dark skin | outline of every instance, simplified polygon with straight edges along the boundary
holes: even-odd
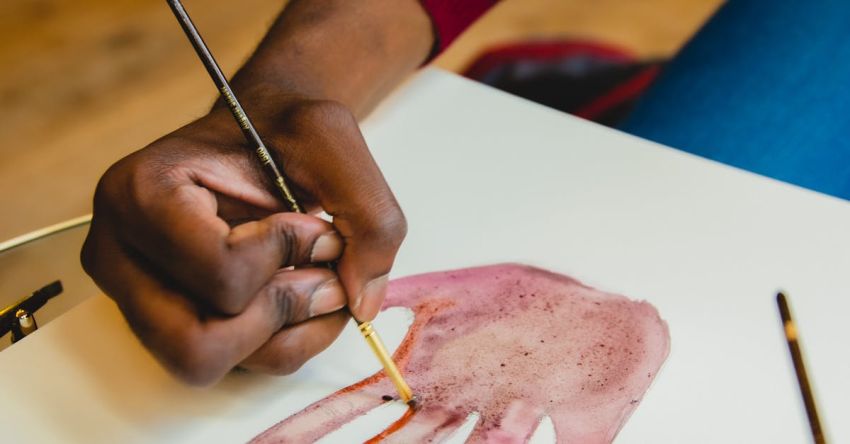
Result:
[[[387,277],[406,232],[406,219],[363,140],[357,122],[389,91],[426,59],[434,42],[429,19],[416,0],[297,0],[290,2],[250,60],[233,79],[234,89],[301,200],[313,215],[321,209],[334,217],[331,224],[311,215],[286,213],[229,112],[219,103],[207,115],[117,162],[104,174],[95,192],[93,222],[81,255],[84,268],[117,305],[140,340],[167,369],[186,382],[197,385],[211,385],[236,366],[274,374],[290,374],[334,341],[351,316],[368,321],[375,317],[385,296]],[[312,264],[338,260],[335,271]]]

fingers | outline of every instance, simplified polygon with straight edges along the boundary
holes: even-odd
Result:
[[[303,322],[283,329],[270,338],[265,344],[239,365],[245,369],[267,373],[281,375],[291,374],[298,370],[304,363],[328,347],[338,337],[350,318],[346,311],[340,310]]]
[[[208,385],[218,380],[239,363],[250,356],[285,326],[300,323],[308,327],[294,328],[290,334],[291,340],[282,349],[292,354],[291,360],[277,359],[289,368],[295,368],[327,346],[338,333],[345,316],[338,311],[346,301],[343,289],[330,270],[318,268],[284,271],[278,273],[265,285],[238,316],[225,316],[199,313],[198,307],[178,291],[159,282],[144,263],[131,256],[112,238],[96,233],[87,240],[83,255],[86,268],[105,292],[113,297],[133,330],[143,343],[166,368],[185,381],[197,385]],[[320,322],[303,322],[315,315]],[[95,261],[85,259],[93,255],[99,258]],[[322,317],[332,311],[338,314]]]
[[[348,295],[351,312],[360,321],[374,319],[385,297],[388,277],[397,252],[406,234],[406,219],[369,151],[354,119],[343,106],[329,102],[312,102],[286,114],[285,119],[292,133],[289,140],[280,140],[275,146],[292,146],[292,140],[309,141],[310,149],[275,150],[276,154],[284,160],[284,167],[291,178],[317,200],[323,209],[334,218],[334,225],[345,240],[345,248],[336,268]]]
[[[223,313],[233,314],[241,312],[254,294],[282,267],[334,260],[341,255],[343,241],[330,224],[317,218],[304,215],[279,213],[258,221],[249,222],[235,227],[226,234],[205,241],[206,235],[187,236],[186,242],[170,255],[157,254],[176,272],[181,282],[194,284],[193,293],[200,296]]]
[[[349,200],[335,200],[326,205],[331,209],[330,213],[334,216],[334,224],[345,240],[346,247],[338,263],[337,271],[341,281],[348,292],[351,311],[356,320],[365,321],[374,319],[380,309],[385,297],[389,275],[396,255],[407,232],[406,220],[394,197],[376,167],[374,183],[355,199]]]
[[[225,314],[239,314],[264,284],[282,267],[334,260],[342,253],[342,240],[332,225],[318,218],[301,214],[279,213],[233,227],[217,216],[214,199],[209,191],[191,183],[184,183],[173,189],[164,184],[152,184],[172,191],[150,198],[141,198],[139,204],[143,207],[137,212],[138,217],[125,217],[127,229],[123,238],[153,263],[160,272],[175,280],[198,300]]]
[[[315,317],[338,311],[346,305],[347,301],[345,293],[335,274],[331,270],[323,268],[305,268],[293,270],[281,270],[266,284],[254,298],[269,300],[273,305],[273,309],[269,315],[276,316],[281,326],[297,324]]]

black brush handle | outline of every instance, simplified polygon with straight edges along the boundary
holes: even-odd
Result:
[[[304,212],[295,199],[280,170],[262,141],[253,124],[236,97],[230,85],[182,4],[179,0],[166,0],[200,59],[223,98],[246,138],[255,152],[267,173],[274,182],[276,187],[291,211],[300,213]]]

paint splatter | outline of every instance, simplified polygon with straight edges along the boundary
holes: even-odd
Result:
[[[414,322],[394,356],[422,406],[376,438],[385,442],[437,442],[451,435],[473,411],[481,415],[467,442],[526,442],[544,416],[551,417],[559,442],[604,443],[612,441],[639,402],[669,352],[668,328],[651,305],[592,289],[568,277],[525,266],[508,264],[415,276],[391,282],[385,307],[409,307],[415,314]],[[256,437],[254,443],[312,442],[387,401],[386,396],[396,394],[390,381],[381,372],[315,403]]]

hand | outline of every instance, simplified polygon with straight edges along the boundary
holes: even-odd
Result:
[[[352,115],[341,104],[289,97],[270,120],[254,121],[270,151],[277,159],[301,203],[312,212],[323,210],[333,216],[333,225],[311,215],[286,213],[228,110],[216,107],[210,114],[114,164],[102,177],[95,194],[93,223],[81,255],[84,268],[119,307],[133,331],[166,368],[189,383],[204,385],[214,383],[235,366],[278,374],[290,374],[332,342],[349,319],[345,304],[358,320],[370,320],[378,313],[386,291],[387,276],[406,231],[405,218],[368,150]],[[337,271],[308,265],[338,259]]]

